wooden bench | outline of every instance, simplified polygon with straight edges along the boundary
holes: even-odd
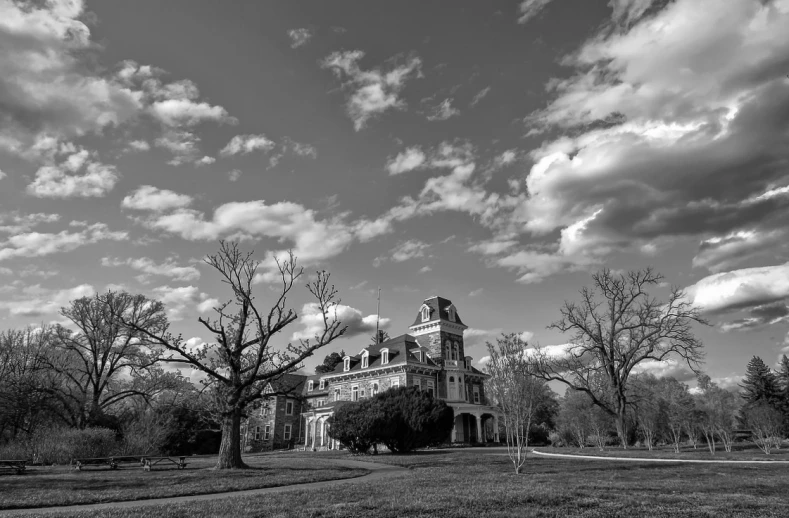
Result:
[[[145,467],[145,456],[139,455],[134,456],[118,456],[94,458],[78,458],[72,459],[71,464],[75,470],[81,471],[84,466],[95,465],[108,465],[112,469],[117,469],[120,464],[135,463]]]
[[[86,458],[72,459],[71,464],[75,470],[81,471],[83,466],[94,465],[107,465],[112,469],[117,469],[120,464],[134,463],[142,466],[145,471],[151,471],[152,467],[162,462],[168,462],[176,465],[178,469],[185,469],[187,465],[185,456],[179,456],[177,462],[174,457],[164,456],[133,455],[135,456],[119,456],[95,458]]]
[[[0,468],[6,468],[15,470],[16,474],[20,475],[25,473],[27,464],[30,463],[30,460],[16,460],[8,459],[4,460],[0,459]]]
[[[178,457],[178,461],[171,457],[165,456],[161,457],[144,457],[144,471],[150,471],[156,465],[162,462],[168,462],[173,464],[177,466],[177,469],[185,469],[187,465],[185,461],[186,457],[182,456]]]

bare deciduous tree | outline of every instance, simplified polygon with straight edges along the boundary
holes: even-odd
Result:
[[[513,463],[516,474],[520,473],[526,459],[529,430],[539,408],[545,399],[548,388],[544,381],[534,376],[534,363],[526,352],[527,344],[515,333],[503,335],[497,339],[497,344],[487,343],[489,358],[486,368],[491,377],[488,382],[489,392],[503,413],[508,454]]]
[[[661,302],[649,295],[648,290],[662,283],[663,277],[649,268],[618,275],[605,268],[593,276],[594,284],[592,288],[584,287],[581,291],[581,303],[566,302],[560,311],[562,318],[548,327],[573,335],[564,354],[556,354],[547,348],[537,348],[538,370],[540,376],[547,381],[559,381],[578,391],[586,392],[595,404],[609,413],[615,420],[618,435],[623,447],[627,447],[628,384],[634,368],[646,361],[661,361],[677,356],[695,370],[702,358],[702,344],[692,333],[692,323],[707,324],[696,308],[691,305],[680,288],[672,286],[667,302]]]
[[[216,342],[191,348],[180,335],[176,336],[165,330],[157,335],[130,322],[125,323],[171,353],[167,361],[189,365],[206,376],[205,384],[211,388],[222,423],[222,436],[217,469],[245,468],[241,455],[240,427],[248,405],[260,398],[270,382],[296,370],[313,352],[343,335],[346,330],[336,316],[336,310],[339,303],[335,287],[329,284],[329,273],[319,271],[316,279],[306,286],[316,300],[323,319],[323,331],[312,340],[302,340],[296,345],[289,343],[285,349],[274,348],[270,340],[298,318],[297,314],[287,307],[287,297],[303,270],[297,267],[296,259],[291,252],[283,261],[277,261],[280,275],[281,287],[274,303],[267,311],[262,310],[253,295],[253,284],[260,262],[252,258],[252,253],[242,253],[236,243],[221,241],[219,252],[206,258],[205,262],[219,273],[222,280],[232,291],[232,298],[215,309],[218,318],[209,321],[200,317],[199,322],[215,336]]]
[[[135,295],[122,291],[110,291],[72,301],[68,307],[61,308],[60,314],[76,326],[76,333],[60,325],[54,328],[53,348],[47,355],[48,368],[64,376],[65,380],[58,389],[51,392],[52,396],[60,400],[65,410],[64,419],[72,425],[82,428],[101,419],[110,407],[132,397],[149,398],[169,385],[172,375],[152,377],[148,370],[159,360],[149,347],[151,343],[146,333],[156,333],[166,328],[167,322],[163,304],[141,295]],[[122,321],[132,325],[122,325]]]

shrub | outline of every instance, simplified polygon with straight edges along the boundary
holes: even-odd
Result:
[[[32,435],[17,440],[0,447],[0,457],[7,458],[30,459],[37,463],[46,464],[68,464],[73,458],[102,457],[120,453],[121,448],[114,431],[106,428],[66,429],[58,428],[37,429]]]
[[[346,448],[355,453],[367,453],[373,445],[381,443],[394,453],[406,453],[418,448],[436,445],[446,441],[453,427],[454,414],[451,408],[443,401],[435,399],[429,394],[414,387],[398,387],[386,391],[366,400],[344,404],[335,412],[329,433],[331,437],[338,439]]]

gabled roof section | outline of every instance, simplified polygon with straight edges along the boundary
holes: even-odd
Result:
[[[309,376],[296,374],[285,374],[272,381],[269,383],[268,387],[272,391],[278,393],[284,393],[296,395],[301,394],[307,380]]]
[[[451,301],[442,297],[435,296],[425,300],[423,305],[427,305],[430,309],[430,322],[442,320],[449,322],[453,322],[449,319],[449,313],[448,308],[453,305]],[[427,322],[422,322],[421,307],[420,305],[420,310],[417,314],[414,322],[411,327],[422,325]],[[455,318],[454,323],[465,325],[462,321],[455,307]]]
[[[369,366],[362,369],[360,361],[351,361],[351,367],[349,371],[344,371],[342,362],[338,364],[333,371],[325,374],[322,376],[331,376],[341,374],[346,374],[356,372],[367,372],[382,367],[388,367],[407,364],[422,365],[426,365],[438,367],[432,359],[426,358],[424,362],[418,362],[412,351],[420,349],[420,345],[412,335],[404,334],[378,344],[372,345],[364,349],[369,355]],[[381,349],[389,349],[389,362],[385,365],[381,363]]]

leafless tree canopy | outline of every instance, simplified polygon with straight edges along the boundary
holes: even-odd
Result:
[[[661,302],[649,294],[649,290],[662,285],[663,276],[649,268],[618,275],[606,268],[593,276],[594,284],[581,290],[581,302],[566,302],[561,309],[561,319],[548,327],[571,334],[570,345],[565,354],[552,353],[546,348],[538,348],[539,373],[543,379],[561,381],[576,390],[586,392],[594,403],[616,417],[618,432],[625,445],[628,382],[635,367],[650,360],[659,361],[675,358],[685,362],[695,371],[703,358],[701,342],[693,335],[692,328],[694,323],[707,324],[696,308],[691,305],[680,288],[671,286],[668,302]]]
[[[152,368],[158,360],[146,333],[157,333],[166,328],[167,322],[163,304],[141,295],[135,295],[122,291],[109,291],[90,297],[85,297],[72,301],[70,305],[61,309],[61,315],[72,322],[76,332],[59,325],[52,330],[52,347],[45,356],[49,368],[63,377],[63,383],[50,393],[62,403],[64,420],[75,426],[84,427],[112,406],[131,397],[149,398],[159,391],[167,388],[173,379],[159,370]]]
[[[346,330],[336,316],[339,301],[335,287],[329,283],[329,274],[324,271],[318,272],[315,280],[307,284],[307,288],[315,299],[323,316],[323,331],[311,340],[301,340],[296,344],[290,343],[283,349],[273,347],[270,340],[298,318],[297,314],[288,307],[287,298],[303,272],[292,253],[277,262],[280,284],[278,295],[269,309],[264,310],[253,294],[253,287],[260,262],[254,259],[251,253],[243,253],[236,243],[221,241],[218,253],[208,256],[204,262],[217,271],[223,283],[227,285],[232,294],[231,298],[214,309],[216,314],[214,319],[198,319],[201,324],[215,336],[215,342],[191,348],[182,338],[167,331],[157,334],[143,329],[128,320],[125,324],[139,331],[170,354],[165,358],[168,362],[186,364],[206,375],[206,384],[212,387],[223,419],[223,435],[218,468],[242,467],[239,440],[240,421],[247,406],[260,398],[269,383],[299,368],[304,359],[312,355],[315,350],[342,336]]]

